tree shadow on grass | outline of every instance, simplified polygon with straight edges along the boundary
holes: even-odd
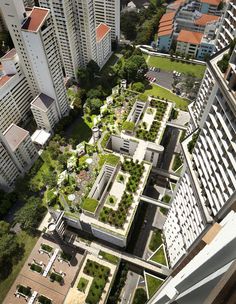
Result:
[[[83,141],[89,141],[92,135],[92,131],[88,125],[87,125],[82,117],[78,117],[69,127],[64,130],[65,137],[69,140],[70,139],[71,139],[75,140],[77,144]]]

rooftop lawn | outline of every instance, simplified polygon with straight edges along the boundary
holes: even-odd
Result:
[[[161,231],[162,230],[156,230],[154,231],[153,231],[149,245],[149,249],[152,251],[154,251],[162,244]]]
[[[118,257],[103,251],[100,251],[99,254],[100,255],[104,258],[103,259],[108,261],[109,262],[113,264],[118,264],[118,263],[120,259]]]
[[[167,264],[166,260],[163,246],[161,246],[157,251],[151,258],[150,260],[161,264],[167,266]]]
[[[172,60],[172,61],[168,58],[159,57],[155,56],[150,56],[148,62],[147,62],[149,66],[156,67],[160,68],[161,70],[170,71],[174,71],[174,70],[181,73],[185,73],[185,74],[189,73],[193,74],[196,78],[202,79],[205,71],[206,67],[205,65],[193,64],[184,63],[180,61],[179,62]]]
[[[152,88],[145,91],[144,95],[149,96],[149,95],[153,95],[155,97],[164,98],[175,103],[177,108],[181,109],[182,110],[187,110],[187,107],[190,102],[189,100],[182,98],[176,95],[168,90],[157,85],[151,84]]]
[[[81,207],[85,210],[89,211],[90,212],[94,213],[98,205],[98,200],[90,198],[86,198],[83,203]]]
[[[37,237],[33,237],[29,235],[26,232],[22,231],[17,235],[19,243],[23,243],[24,245],[24,253],[22,257],[18,262],[14,264],[11,272],[8,277],[4,280],[0,282],[0,290],[1,300],[3,300],[7,294],[11,286],[15,280],[22,268],[26,260],[31,252],[37,241]]]
[[[88,280],[82,277],[81,277],[77,286],[78,290],[84,293],[89,282]]]
[[[156,277],[154,277],[150,275],[146,274],[146,278],[148,290],[149,298],[151,298],[159,288],[162,284],[163,282],[164,281]]]
[[[104,164],[105,162],[109,164],[110,165],[115,166],[119,163],[120,159],[118,156],[111,154],[101,154],[99,157],[99,167],[101,168]]]

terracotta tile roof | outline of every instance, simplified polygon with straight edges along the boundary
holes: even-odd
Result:
[[[5,75],[1,77],[0,78],[0,88],[8,82],[14,75]]]
[[[218,6],[221,2],[221,0],[200,0],[200,2],[205,3],[207,3],[211,5]]]
[[[40,94],[32,101],[31,105],[32,105],[40,109],[41,110],[46,112],[47,110],[51,105],[54,101],[55,100],[45,94],[42,93]]]
[[[13,152],[18,148],[22,141],[26,138],[29,133],[29,132],[18,126],[14,124],[11,124],[9,127],[3,134],[5,138]]]
[[[159,33],[158,31],[158,37],[167,36],[172,34],[173,32],[173,28],[169,29],[168,29]]]
[[[106,25],[107,24],[101,23],[96,29],[96,38],[97,42],[101,41],[111,29],[111,28]]]
[[[167,9],[176,10],[178,10],[180,6],[184,4],[185,2],[185,0],[178,0],[168,5]]]
[[[161,22],[172,21],[174,18],[176,13],[174,12],[170,12],[172,13],[168,13],[164,14],[160,20],[160,24]]]
[[[199,18],[195,20],[195,24],[201,26],[203,26],[210,22],[213,22],[219,20],[220,17],[218,16],[211,15],[205,14],[201,14],[203,15]]]
[[[12,49],[2,57],[1,56],[1,60],[11,59],[12,58],[16,55],[16,51],[14,47],[13,49]]]
[[[182,42],[184,42],[192,44],[196,44],[196,45],[200,44],[202,39],[203,35],[202,33],[189,31],[183,30],[181,30],[178,36],[177,41]]]
[[[172,25],[173,23],[173,21],[163,21],[165,22],[160,22],[159,24],[159,28],[163,26]]]
[[[49,13],[49,10],[47,9],[36,7],[34,7],[31,12],[30,14],[22,26],[22,29],[27,31],[36,32],[38,31]]]

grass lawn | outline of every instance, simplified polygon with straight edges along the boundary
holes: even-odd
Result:
[[[171,197],[170,196],[166,194],[163,198],[162,200],[166,203],[169,203],[171,199]]]
[[[175,171],[182,165],[182,161],[179,154],[178,154],[174,156],[174,162],[173,160],[172,170]]]
[[[189,64],[181,62],[173,61],[175,60],[171,61],[170,59],[161,57],[154,56],[150,56],[148,63],[149,66],[156,67],[160,68],[161,70],[170,71],[177,71],[181,73],[189,73],[193,74],[196,78],[202,79],[205,71],[206,67],[205,65],[193,64]]]
[[[118,156],[111,154],[101,154],[99,157],[99,167],[101,168],[106,161],[109,165],[115,166],[119,163],[120,159]]]
[[[159,288],[162,284],[163,282],[164,281],[156,277],[154,277],[150,275],[146,274],[146,278],[148,290],[149,297],[150,299]]]
[[[107,260],[107,261],[112,263],[116,265],[116,263],[117,265],[120,259],[118,257],[103,251],[100,251],[99,254],[100,255],[104,258],[103,259]]]
[[[152,234],[152,236],[149,244],[149,248],[151,251],[155,251],[162,243],[161,232],[161,230],[155,230]]]
[[[162,245],[157,251],[151,258],[152,261],[159,263],[163,265],[167,266],[165,255],[164,250]]]
[[[151,84],[152,88],[145,91],[144,94],[144,95],[148,96],[149,95],[153,95],[154,97],[158,97],[167,99],[170,101],[175,102],[177,108],[181,109],[182,110],[187,110],[187,106],[191,102],[186,99],[184,99],[176,95],[168,90],[157,85]]]
[[[11,286],[15,280],[24,264],[29,255],[30,254],[38,239],[37,237],[33,237],[28,235],[26,232],[23,231],[18,234],[18,242],[24,244],[24,254],[19,262],[13,265],[13,267],[12,271],[8,277],[4,280],[0,282],[0,290],[1,300],[3,300],[7,294]]]
[[[68,139],[72,138],[73,139],[77,142],[75,143],[79,143],[83,141],[89,141],[92,135],[92,131],[90,127],[90,122],[88,122],[81,117],[80,117],[74,121],[65,131],[65,137]]]
[[[95,199],[90,198],[86,198],[83,203],[81,207],[85,210],[89,211],[90,212],[94,213],[98,205],[98,201]]]

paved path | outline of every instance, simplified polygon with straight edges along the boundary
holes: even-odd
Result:
[[[181,130],[187,130],[187,126],[184,126],[176,123],[170,122],[168,122],[167,125],[171,127],[177,128]]]
[[[144,195],[143,194],[140,198],[140,200],[145,202],[153,204],[159,207],[161,207],[169,209],[170,207],[170,205],[160,200],[155,199]]]
[[[81,246],[81,243],[75,240],[74,245],[76,246],[84,249],[88,251],[89,252],[94,253],[96,248],[98,250],[103,250],[118,257],[123,260],[132,264],[142,269],[156,274],[162,277],[163,278],[167,277],[170,273],[170,270],[166,267],[160,267],[156,265],[153,265],[152,263],[134,255],[126,252],[120,251],[116,249],[111,249],[107,246],[103,245],[102,246],[99,244],[95,242],[93,242],[87,245],[83,244]]]
[[[176,175],[178,174],[172,172],[172,173],[166,170],[154,168],[152,168],[152,172],[158,174],[162,176],[167,177],[173,180],[178,181],[179,179],[179,175]]]
[[[123,304],[131,304],[132,302],[133,296],[139,281],[140,277],[140,275],[135,273],[131,271],[128,271],[126,283],[121,293],[121,299],[120,303]]]

